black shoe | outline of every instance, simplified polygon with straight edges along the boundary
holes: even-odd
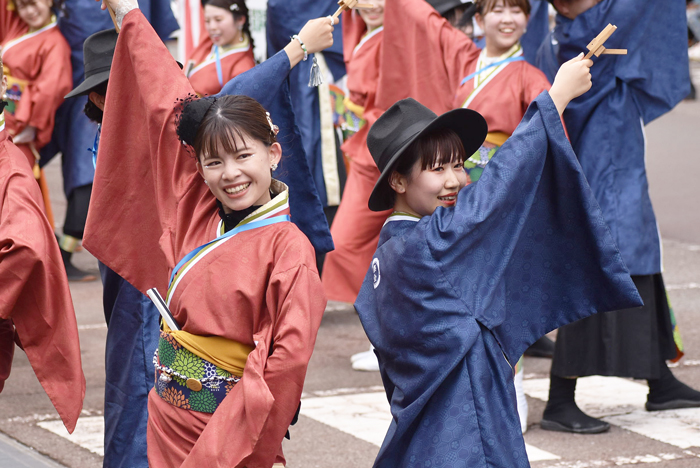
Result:
[[[74,266],[71,262],[72,253],[64,250],[60,249],[67,277],[70,282],[87,282],[94,281],[97,279],[96,275],[81,270]]]
[[[533,357],[552,358],[553,356],[555,345],[553,341],[545,335],[543,336],[530,346],[524,353],[525,356]]]
[[[607,432],[610,428],[610,424],[604,421],[589,416],[582,412],[575,403],[571,403],[554,408],[546,407],[540,424],[543,430],[584,434],[593,434]]]
[[[678,380],[669,372],[664,374],[664,379],[649,380],[650,389],[645,407],[647,411],[658,411],[676,409],[700,407],[700,392],[697,391]]]

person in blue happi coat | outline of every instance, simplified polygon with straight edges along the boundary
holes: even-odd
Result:
[[[538,51],[537,66],[551,79],[561,63],[585,50],[588,43],[610,23],[618,28],[604,46],[610,48],[628,49],[628,56],[601,55],[591,70],[595,86],[593,90],[573,101],[563,114],[574,150],[628,268],[645,304],[641,310],[620,310],[595,316],[559,330],[552,367],[549,399],[541,424],[544,429],[582,433],[605,432],[610,427],[607,423],[588,416],[579,409],[574,400],[576,377],[595,375],[626,377],[647,380],[649,387],[646,409],[650,411],[700,406],[700,393],[676,380],[665,362],[682,357],[682,345],[673,313],[668,301],[662,276],[661,245],[658,228],[650,198],[645,164],[646,154],[644,126],[669,111],[690,92],[685,0],[551,0],[557,10],[556,27]]]
[[[379,361],[382,379],[391,408],[392,420],[374,467],[423,467],[428,466],[512,468],[529,466],[515,401],[513,367],[526,348],[550,330],[602,311],[641,306],[639,296],[564,131],[560,115],[570,100],[590,89],[589,61],[581,55],[562,66],[550,91],[542,93],[531,103],[520,125],[485,169],[479,181],[467,186],[463,160],[482,144],[488,129],[482,116],[469,109],[454,109],[439,117],[411,98],[397,102],[376,121],[369,133],[367,146],[382,173],[369,199],[370,210],[394,209],[381,231],[379,244],[355,305]]]

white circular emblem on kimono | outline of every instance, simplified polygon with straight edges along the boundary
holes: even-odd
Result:
[[[375,257],[372,261],[373,282],[375,290],[377,288],[380,282],[381,278],[381,276],[379,264],[379,260]]]

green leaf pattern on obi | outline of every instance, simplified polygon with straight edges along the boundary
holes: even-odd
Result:
[[[200,391],[196,392],[194,391],[189,394],[189,403],[192,410],[196,411],[209,413],[213,413],[217,407],[217,402],[215,396],[205,388]]]

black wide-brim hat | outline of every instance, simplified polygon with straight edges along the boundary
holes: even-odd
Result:
[[[368,133],[367,142],[369,150],[381,174],[373,189],[368,202],[369,209],[373,211],[383,211],[392,208],[393,190],[388,181],[389,176],[407,148],[421,136],[435,130],[448,128],[454,131],[462,141],[467,157],[475,153],[485,140],[488,130],[485,119],[476,111],[462,108],[449,111],[439,116],[412,98],[407,98],[395,103],[373,124]]]
[[[85,41],[83,46],[84,58],[85,78],[83,82],[65,96],[66,99],[87,94],[94,88],[108,80],[118,36],[116,29],[111,29],[98,32],[88,37]]]
[[[430,5],[442,15],[455,8],[462,5],[467,6],[473,3],[472,0],[427,0]]]

